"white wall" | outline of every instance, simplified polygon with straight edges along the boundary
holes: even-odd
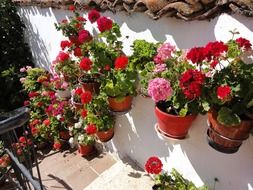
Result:
[[[108,143],[110,150],[117,152],[121,155],[128,155],[142,166],[144,165],[148,157],[155,155],[163,159],[166,171],[173,167],[179,170],[186,177],[200,185],[204,182],[213,190],[214,185],[214,177],[219,179],[215,186],[215,190],[253,190],[253,138],[251,137],[245,142],[237,153],[229,155],[220,153],[208,146],[206,139],[206,116],[199,116],[195,121],[189,133],[189,137],[184,140],[161,140],[155,131],[154,126],[156,122],[154,114],[154,105],[153,100],[139,96],[135,98],[133,108],[128,114],[118,117],[115,131],[115,135],[112,141]],[[121,26],[123,36],[128,35],[129,39],[124,42],[124,48],[126,55],[131,53],[130,46],[135,39],[144,39],[150,41],[169,41],[174,44],[179,48],[189,48],[204,45],[209,41],[218,40],[228,40],[230,36],[229,30],[238,29],[243,37],[247,38],[253,42],[253,19],[244,17],[237,15],[232,16],[224,14],[210,21],[200,21],[186,22],[171,18],[163,18],[157,22],[150,19],[142,14],[136,14],[128,16],[124,13],[113,14],[108,12],[104,15],[109,16]],[[38,66],[49,68],[50,61],[54,60],[60,49],[59,46],[60,42],[63,38],[60,32],[57,32],[54,27],[54,23],[63,19],[72,14],[68,11],[47,9],[42,9],[34,7],[28,7],[18,10],[27,25],[27,37],[31,46],[34,57]]]

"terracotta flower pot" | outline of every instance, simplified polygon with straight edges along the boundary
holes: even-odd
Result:
[[[158,127],[161,132],[167,136],[177,139],[184,139],[188,133],[188,131],[191,126],[192,122],[196,119],[197,115],[188,115],[184,117],[177,116],[161,111],[156,105],[155,110],[155,114],[157,118],[158,123]]]
[[[82,108],[83,110],[83,104],[82,103],[78,103],[73,100],[72,98],[71,101],[71,102],[74,107],[76,110],[77,111],[81,110]]]
[[[84,82],[81,80],[81,77],[78,79],[80,84],[81,84],[84,91],[89,91],[93,94],[99,94],[100,88],[101,83],[94,81],[94,78],[93,80],[91,79],[90,81]]]
[[[106,142],[110,140],[111,140],[114,135],[114,127],[110,128],[109,130],[105,131],[98,131],[96,134],[97,138],[102,142]]]
[[[131,96],[127,96],[122,98],[112,97],[108,97],[109,104],[109,108],[110,107],[112,111],[122,112],[127,111],[131,108],[132,102],[133,97]]]
[[[69,131],[60,131],[59,134],[61,139],[66,140],[68,140],[70,137]]]
[[[71,97],[71,93],[70,90],[63,90],[65,91],[61,90],[57,90],[56,92],[56,96],[59,98],[65,99],[69,99]]]
[[[217,113],[213,111],[209,111],[208,114],[209,127],[208,132],[207,131],[208,137],[209,145],[213,147],[215,149],[221,152],[226,153],[234,153],[238,151],[243,141],[247,139],[251,130],[253,126],[253,121],[251,120],[242,120],[240,125],[232,127],[231,126],[227,126],[220,124],[217,120]]]
[[[92,153],[94,149],[94,146],[92,145],[83,145],[79,144],[78,147],[78,151],[82,156],[86,156]]]

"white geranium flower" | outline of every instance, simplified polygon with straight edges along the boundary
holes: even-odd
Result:
[[[75,123],[74,128],[81,128],[82,124],[82,122],[77,122],[79,123]]]
[[[59,114],[56,116],[57,120],[60,120],[62,116]]]

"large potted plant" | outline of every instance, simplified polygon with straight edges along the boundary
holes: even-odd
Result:
[[[135,95],[136,91],[136,87],[137,73],[133,68],[129,67],[128,66],[128,57],[124,55],[121,55],[115,59],[114,65],[110,72],[107,73],[105,80],[101,89],[108,97],[109,106],[112,111],[117,112],[125,112],[131,109],[133,95]]]
[[[154,59],[154,62],[151,80],[149,80],[148,89],[148,93],[156,103],[155,112],[158,123],[158,131],[167,136],[174,138],[181,139],[185,138],[191,125],[198,113],[203,113],[209,109],[205,106],[206,104],[201,96],[202,96],[202,86],[205,80],[205,75],[195,67],[188,62],[182,51],[176,51],[175,47],[168,43],[166,43],[159,46],[158,53]]]
[[[70,18],[70,22],[65,20],[63,22],[56,24],[56,28],[62,31],[63,35],[67,37],[70,40],[65,40],[61,42],[61,47],[65,52],[72,53],[71,60],[77,64],[74,65],[79,65],[79,73],[77,72],[75,73],[80,75],[78,80],[85,91],[89,91],[93,94],[98,94],[100,85],[104,77],[104,73],[109,71],[116,57],[122,54],[122,43],[117,39],[121,37],[119,26],[110,19],[106,17],[101,16],[99,12],[95,10],[91,10],[88,14],[87,18],[80,16],[78,12],[74,10],[74,16]],[[91,30],[86,27],[86,22],[90,22],[91,26],[98,25],[94,27],[92,33],[90,32]]]
[[[197,50],[200,51],[206,52],[205,55],[200,63],[208,68],[210,75],[207,79],[205,90],[208,102],[211,108],[208,114],[208,121],[209,125],[208,132],[208,139],[211,146],[217,150],[226,153],[233,153],[237,151],[244,140],[248,138],[250,131],[253,126],[253,121],[249,118],[253,112],[253,60],[249,58],[252,54],[251,44],[248,40],[240,37],[240,38],[235,39],[236,32],[232,32],[233,38],[226,43],[220,42],[210,42],[204,47]]]

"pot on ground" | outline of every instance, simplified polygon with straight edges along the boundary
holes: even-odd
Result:
[[[131,109],[132,101],[133,97],[131,96],[127,96],[123,97],[108,97],[109,105],[110,109],[113,111],[118,112],[122,112],[127,111]]]
[[[196,119],[197,115],[188,115],[184,117],[182,117],[175,115],[169,114],[163,111],[157,106],[155,108],[155,114],[157,118],[158,124],[158,128],[160,132],[169,137],[177,139],[183,139],[187,136],[189,128],[191,127],[192,122]]]
[[[227,126],[220,124],[217,120],[217,114],[215,111],[211,111],[209,112],[208,113],[208,117],[209,127],[207,132],[209,145],[215,149],[216,150],[225,153],[234,153],[238,151],[244,140],[246,140],[249,136],[251,130],[253,126],[253,121],[249,119],[250,120],[241,120],[241,124],[237,126]]]
[[[106,142],[112,139],[114,135],[114,127],[111,128],[106,131],[98,131],[96,134],[97,138],[102,142]]]
[[[86,156],[90,154],[94,151],[94,146],[92,145],[86,145],[78,144],[78,151],[82,156]]]
[[[101,83],[97,82],[95,79],[94,77],[94,79],[92,78],[86,81],[84,81],[81,79],[85,76],[83,76],[79,78],[79,83],[81,84],[84,91],[90,91],[93,95],[95,94],[99,94],[100,88]]]

